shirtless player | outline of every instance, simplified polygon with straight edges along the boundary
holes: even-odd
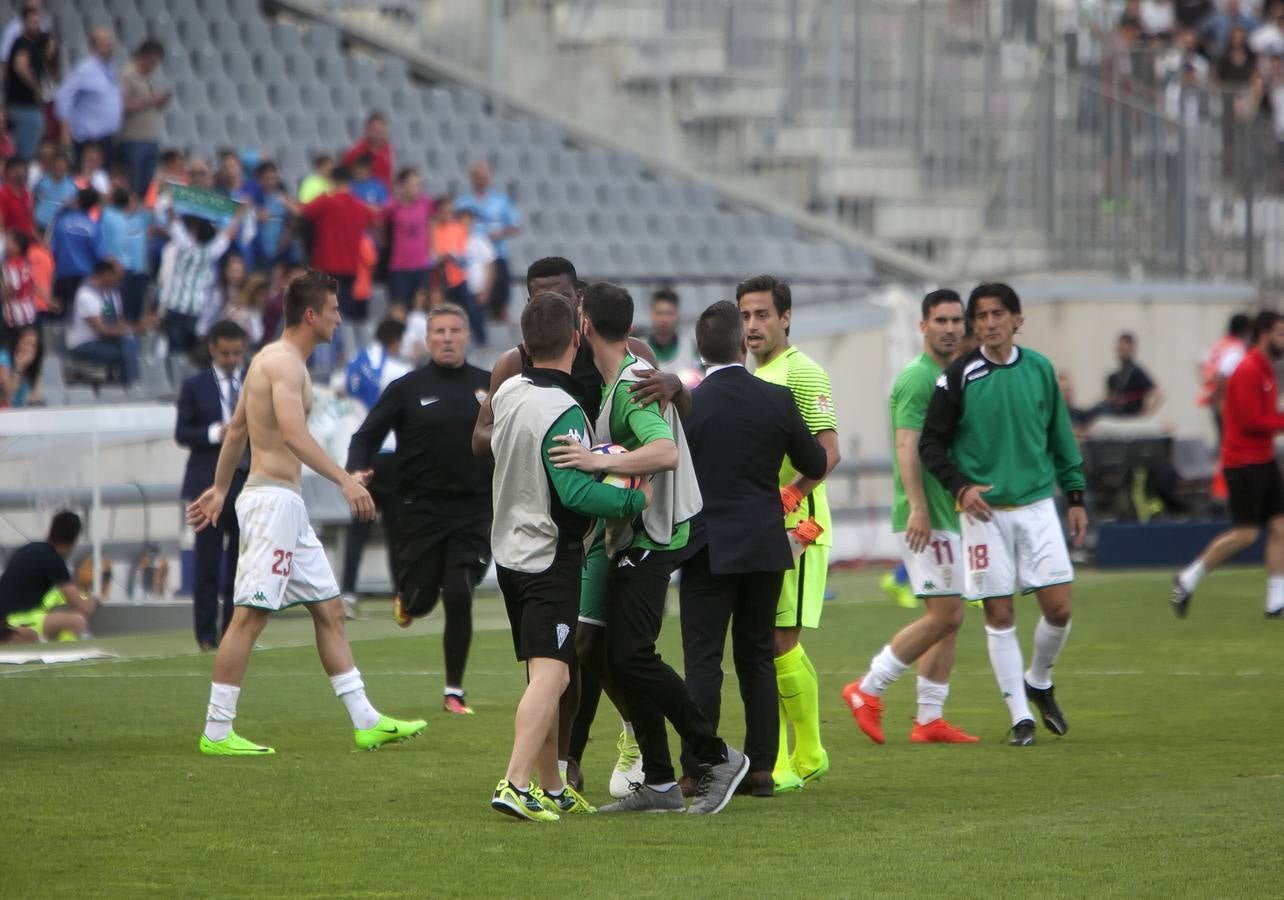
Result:
[[[308,431],[306,421],[312,402],[312,387],[305,363],[316,346],[329,342],[341,321],[335,279],[311,270],[290,283],[284,299],[285,330],[281,339],[266,346],[251,363],[233,418],[227,426],[213,485],[187,508],[187,520],[197,531],[218,521],[234,470],[249,440],[253,450],[249,475],[236,505],[242,545],[234,589],[235,613],[217,651],[205,730],[198,744],[203,755],[264,756],[275,751],[238,737],[232,729],[241,685],[253,646],[273,611],[304,603],[313,617],[318,652],[336,693],[351,715],[357,748],[369,750],[416,735],[427,726],[424,720],[401,721],[379,714],[369,702],[344,632],[344,612],[333,572],[312,527],[301,494],[301,467],[303,463],[339,486],[356,520],[369,521],[375,508],[364,483],[333,462]]]

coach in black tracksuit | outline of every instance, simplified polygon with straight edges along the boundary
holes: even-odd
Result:
[[[445,611],[444,645],[447,695],[463,699],[463,676],[472,634],[471,607],[473,590],[489,563],[490,549],[492,461],[474,456],[469,443],[480,406],[487,395],[491,373],[465,362],[468,335],[466,314],[458,307],[443,304],[430,311],[428,340],[431,362],[390,384],[351,440],[347,465],[349,471],[367,470],[390,430],[396,434],[395,462],[398,474],[398,536],[395,550],[399,572],[397,588],[403,614],[415,618],[427,616],[441,598]]]
[[[773,790],[772,769],[777,755],[779,712],[773,637],[776,610],[784,572],[794,565],[782,519],[778,475],[784,456],[807,478],[823,478],[827,466],[826,453],[804,422],[789,389],[754,378],[744,369],[745,349],[741,320],[737,305],[724,301],[707,308],[697,323],[697,346],[708,370],[703,383],[693,391],[691,412],[683,422],[704,502],[703,511],[694,518],[682,572],[680,602],[686,681],[689,694],[717,729],[720,716],[723,650],[730,621],[734,662],[745,707],[745,753],[750,760],[747,791],[769,797]],[[682,763],[687,776],[699,773],[698,763],[684,744]]]

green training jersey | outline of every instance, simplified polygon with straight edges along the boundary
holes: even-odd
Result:
[[[1079,502],[1085,486],[1081,457],[1052,363],[1040,353],[1016,346],[1009,360],[1002,364],[989,361],[979,349],[952,363],[940,376],[927,411],[920,446],[921,461],[954,498],[968,484],[993,485],[983,499],[993,507],[1025,506],[1053,496],[1057,486]]]
[[[657,440],[674,440],[674,434],[661,413],[658,403],[651,403],[644,407],[637,405],[629,391],[630,383],[618,379],[618,375],[636,363],[636,358],[627,353],[617,373],[609,425],[611,440],[631,451]],[[654,550],[677,550],[685,547],[689,539],[690,521],[685,521],[675,526],[672,540],[667,544],[660,544],[650,539],[639,515],[634,525],[634,539],[631,546]],[[603,406],[610,387],[606,385],[603,389]]]
[[[906,531],[910,509],[908,496],[904,488],[896,447],[896,433],[899,428],[921,433],[929,404],[942,370],[931,355],[925,352],[904,368],[895,380],[890,399],[890,418],[892,435],[893,481],[892,527],[894,532]],[[931,529],[959,532],[955,500],[931,473],[920,467],[922,489],[925,497]]]
[[[825,370],[795,347],[790,347],[775,359],[756,368],[754,375],[768,382],[788,387],[803,418],[812,434],[817,434],[823,431],[838,431],[830,379]],[[791,529],[806,518],[814,518],[824,530],[815,544],[828,547],[833,545],[833,526],[823,481],[804,500],[798,511],[785,518],[785,527]],[[784,488],[800,476],[786,457],[780,469],[779,485]]]

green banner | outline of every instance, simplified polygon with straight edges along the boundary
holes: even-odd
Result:
[[[171,181],[169,187],[175,212],[181,215],[191,215],[216,221],[229,219],[236,214],[240,204],[218,193],[200,188],[182,185]]]

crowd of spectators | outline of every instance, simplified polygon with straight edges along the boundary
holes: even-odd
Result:
[[[476,343],[485,345],[487,319],[505,320],[508,300],[507,240],[520,231],[520,217],[508,196],[492,186],[489,164],[477,161],[470,170],[470,189],[457,197],[428,195],[418,169],[398,166],[384,114],[371,112],[357,140],[341,152],[317,154],[311,170],[296,188],[286,185],[275,162],[252,148],[213,148],[213,156],[161,146],[163,111],[173,98],[158,82],[166,50],[157,40],[145,39],[117,69],[115,37],[106,27],[89,27],[90,52],[62,73],[59,42],[40,3],[31,0],[0,35],[4,89],[4,127],[0,129],[0,224],[6,242],[0,293],[0,409],[40,402],[39,375],[46,344],[93,377],[131,385],[138,379],[140,353],[191,357],[199,366],[211,325],[226,318],[243,327],[254,348],[280,334],[284,285],[306,265],[320,269],[338,280],[345,328],[311,360],[315,372],[328,375],[367,340],[369,312],[377,284],[387,293],[389,315],[403,320],[447,300],[468,311]],[[201,190],[177,202],[171,184]],[[191,207],[191,197],[229,201]]]

